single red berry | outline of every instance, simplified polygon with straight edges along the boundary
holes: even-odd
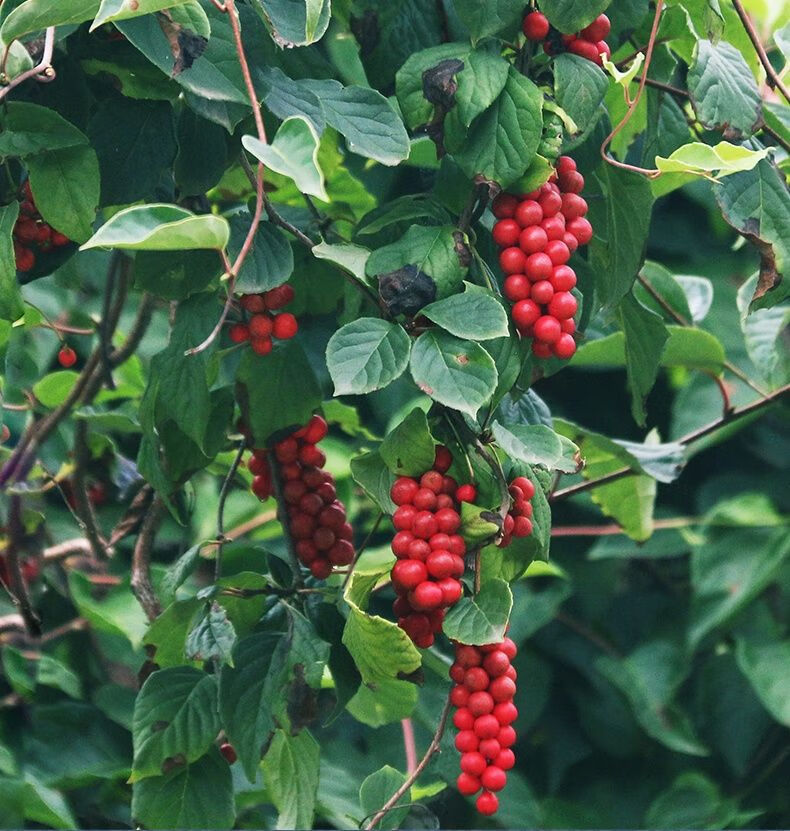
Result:
[[[523,22],[523,31],[528,40],[537,42],[545,39],[549,32],[549,22],[545,15],[538,11],[533,11],[525,16]]]
[[[593,235],[593,230],[589,221],[584,217],[579,217],[570,221],[567,225],[567,229],[577,240],[580,245],[585,245],[589,243]]]
[[[588,208],[587,201],[576,193],[570,192],[566,192],[562,194],[562,214],[566,220],[569,220],[586,215]]]
[[[465,707],[458,709],[453,716],[453,725],[459,730],[471,730],[474,726],[475,717],[469,709]]]
[[[234,343],[241,343],[249,340],[250,336],[249,328],[244,323],[236,323],[231,326],[229,332],[230,340]]]
[[[547,245],[545,249],[545,253],[551,260],[555,267],[566,264],[570,258],[571,253],[567,245],[562,240],[551,240]]]
[[[568,50],[572,53],[595,63],[598,63],[600,60],[597,49],[596,44],[584,39],[578,38],[568,45]]]
[[[583,190],[585,182],[584,177],[577,171],[560,174],[559,183],[563,192],[578,195]]]
[[[14,243],[15,264],[18,271],[23,272],[28,272],[35,266],[36,258],[32,250]]]
[[[15,224],[13,232],[14,237],[21,242],[28,243],[32,243],[37,241],[38,233],[38,224],[33,220],[28,218],[20,217]]]
[[[431,470],[422,475],[420,479],[420,487],[431,491],[436,494],[441,493],[444,485],[444,476],[437,470]]]
[[[498,756],[502,748],[497,739],[486,739],[479,741],[477,749],[487,760],[492,761]]]
[[[460,527],[461,523],[461,519],[458,513],[451,508],[445,508],[440,510],[435,514],[434,518],[438,526],[439,532],[450,534],[456,533]]]
[[[557,292],[551,299],[548,305],[548,314],[560,320],[573,317],[576,313],[578,308],[578,304],[574,295],[569,292]]]
[[[518,716],[518,711],[512,701],[505,701],[503,702],[498,702],[494,707],[492,713],[501,726],[507,726],[516,720]]]
[[[290,303],[294,297],[294,290],[288,283],[268,291],[263,295],[266,306],[269,310],[276,310],[282,308]]]
[[[530,284],[526,276],[522,274],[511,274],[505,280],[503,286],[503,292],[506,298],[512,302],[516,302],[525,299],[529,296]]]
[[[263,356],[268,355],[273,350],[273,344],[270,338],[251,338],[251,347],[256,354]]]
[[[220,745],[220,751],[228,764],[233,765],[237,760],[237,754],[232,744],[225,742]]]
[[[447,551],[436,550],[430,553],[426,558],[425,563],[429,575],[436,580],[441,580],[453,576],[455,568],[454,561],[454,555]]]
[[[515,764],[515,755],[511,749],[507,748],[508,749],[503,749],[493,762],[495,766],[505,771],[512,769]]]
[[[263,313],[266,309],[266,304],[263,295],[259,294],[248,294],[241,297],[240,302],[243,308],[250,313]]]
[[[511,313],[514,322],[519,329],[523,329],[534,325],[541,315],[540,307],[531,299],[525,299],[519,301],[514,305]]]
[[[413,523],[418,511],[413,505],[408,504],[398,507],[392,517],[393,525],[397,531],[411,530]]]
[[[536,282],[540,280],[546,280],[550,278],[553,272],[554,265],[548,255],[542,252],[532,254],[526,258],[523,271],[531,282]]]
[[[479,778],[488,766],[485,758],[477,751],[463,753],[461,757],[460,764],[462,772],[466,773]]]
[[[446,607],[452,606],[459,601],[463,593],[463,585],[457,580],[452,577],[448,577],[436,583],[442,594],[442,605]],[[463,574],[463,567],[460,573]]]
[[[595,42],[604,40],[609,34],[611,30],[611,24],[607,14],[600,14],[597,18],[580,32],[579,35],[589,41]]]
[[[273,327],[273,336],[282,340],[286,340],[295,336],[298,330],[298,322],[295,316],[289,313],[281,313],[274,318]]]
[[[435,452],[433,468],[440,473],[445,474],[452,464],[453,460],[452,454],[446,446],[442,445],[438,445]]]
[[[414,506],[420,511],[427,511],[432,512],[436,510],[438,497],[434,491],[427,488],[421,487],[415,496],[413,502]]]
[[[485,655],[483,666],[487,673],[493,678],[504,675],[510,665],[510,660],[504,652],[499,649]]]
[[[452,689],[450,695],[450,700],[453,706],[458,707],[462,707],[466,705],[470,696],[469,690],[461,683],[455,685]]]
[[[534,323],[534,330],[536,339],[545,343],[551,344],[557,341],[561,334],[561,330],[559,322],[556,318],[550,315],[543,315]]]
[[[401,477],[395,481],[390,491],[390,495],[394,503],[399,506],[412,503],[414,498],[419,490],[419,485],[414,479],[407,477]]]
[[[493,712],[495,707],[495,703],[491,695],[486,691],[477,691],[470,694],[467,707],[470,714],[475,718],[480,716],[489,714]]]
[[[524,253],[520,248],[514,247],[510,247],[503,250],[499,258],[500,265],[503,272],[507,275],[512,274],[529,273],[525,271],[526,261],[526,257]]]
[[[476,806],[478,812],[483,815],[488,816],[495,814],[499,805],[497,796],[489,791],[484,791],[477,797]]]
[[[468,669],[464,679],[464,683],[472,692],[486,690],[489,686],[489,676],[482,667],[475,666]]]
[[[74,365],[78,359],[76,353],[69,345],[65,345],[58,351],[58,362],[63,367],[68,368]]]
[[[460,793],[464,795],[475,795],[481,788],[481,784],[480,779],[469,774],[462,772],[458,777],[456,781],[457,788]]]
[[[497,703],[505,701],[511,700],[515,694],[516,690],[516,685],[514,681],[505,674],[494,679],[488,688],[488,691]]]
[[[495,741],[500,745],[500,748],[506,749],[511,747],[515,744],[517,737],[514,728],[509,725],[502,727],[499,732]]]
[[[521,228],[517,222],[513,219],[503,219],[496,223],[493,228],[492,234],[494,241],[498,246],[502,247],[515,246],[518,242]]]
[[[552,346],[553,352],[558,359],[565,360],[569,360],[575,354],[576,348],[576,344],[572,334],[563,332],[558,339]]]
[[[565,155],[558,158],[556,167],[559,174],[577,169],[577,166],[575,160],[569,156]]]
[[[534,283],[531,288],[530,297],[537,305],[544,306],[550,302],[554,295],[554,288],[549,280],[544,279]]]
[[[572,268],[566,265],[561,265],[555,267],[549,279],[556,292],[568,292],[575,287],[577,280],[576,275]]]
[[[254,314],[251,318],[248,325],[250,336],[254,338],[268,339],[272,333],[273,325],[271,317],[266,314]]]
[[[418,513],[414,521],[412,532],[415,536],[421,539],[427,540],[439,531],[439,527],[433,514],[428,511],[424,510]]]
[[[505,787],[507,779],[506,773],[501,769],[491,764],[483,774],[480,781],[485,789],[492,791],[498,791]]]
[[[556,213],[555,215],[548,217],[541,222],[540,226],[547,236],[548,241],[558,240],[562,241],[566,232],[566,222],[563,213]]]
[[[63,247],[71,243],[71,241],[69,237],[62,233],[53,229],[52,228],[51,237],[51,242],[54,247]]]
[[[396,562],[392,569],[391,576],[393,583],[405,589],[410,590],[414,589],[428,579],[428,572],[425,564],[417,560],[403,559]]]
[[[315,578],[323,580],[329,577],[332,572],[332,564],[328,559],[320,558],[316,558],[310,565],[310,571]]]
[[[428,542],[423,539],[415,539],[408,545],[408,556],[410,559],[419,560],[423,562],[427,562],[427,559],[431,553],[431,548]]]
[[[474,503],[477,496],[475,485],[466,484],[459,487],[456,493],[456,498],[458,502],[465,502]]]
[[[475,718],[474,729],[475,734],[481,739],[495,739],[499,733],[501,725],[494,715],[488,714]]]
[[[420,611],[431,611],[440,607],[443,603],[443,594],[440,586],[435,583],[425,580],[409,593],[409,600],[413,607]]]
[[[473,730],[465,730],[460,732],[456,735],[455,742],[455,746],[458,751],[462,753],[477,751],[480,742]]]
[[[493,200],[492,207],[492,211],[495,217],[499,219],[512,218],[518,205],[518,201],[516,197],[508,193],[501,193]]]
[[[519,226],[523,228],[539,225],[543,219],[543,211],[538,202],[532,199],[527,199],[518,204],[515,214],[515,219]]]
[[[411,532],[407,531],[400,531],[394,535],[391,545],[393,553],[398,557],[404,557],[408,556],[409,546],[415,538]]]
[[[482,666],[482,655],[477,647],[470,645],[459,644],[456,648],[456,662],[466,669]]]

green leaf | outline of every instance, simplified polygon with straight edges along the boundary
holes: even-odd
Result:
[[[474,119],[492,105],[504,89],[509,76],[509,63],[501,56],[499,48],[493,44],[472,50],[464,59],[464,67],[457,75],[457,89],[455,97],[455,107],[462,123],[468,127]]]
[[[277,828],[309,828],[313,826],[319,777],[320,746],[308,730],[302,730],[295,737],[278,728],[263,761],[263,774],[269,795],[278,811]]]
[[[470,547],[490,541],[501,528],[501,520],[499,516],[491,511],[464,501],[461,505],[461,532]]]
[[[693,61],[688,73],[687,83],[693,106],[698,117],[708,129],[723,129],[727,137],[738,138],[752,133],[760,117],[761,97],[753,74],[739,50],[723,39],[715,44],[708,40],[699,40],[695,48]]]
[[[527,425],[519,424],[511,424],[503,425],[495,420],[492,425],[492,432],[500,448],[510,457],[530,465],[541,465],[550,470],[558,470],[571,473],[578,469],[578,460],[579,448],[559,435],[552,429],[542,424]]]
[[[498,182],[504,188],[520,177],[530,165],[540,143],[543,123],[542,115],[543,95],[531,81],[511,67],[504,87],[495,102],[483,113],[474,120],[468,130],[460,122],[455,109],[450,111],[445,121],[445,141],[447,148],[469,179],[481,175]]]
[[[410,149],[409,139],[402,121],[385,97],[373,89],[353,85],[345,87],[335,80],[309,81],[308,87],[319,97],[328,123],[344,136],[348,150],[389,166],[396,165],[408,157]]]
[[[287,118],[281,123],[271,144],[262,143],[256,136],[246,135],[242,137],[242,145],[268,168],[290,178],[301,192],[311,195],[328,202],[330,197],[326,194],[324,174],[318,163],[319,136],[311,122],[303,117],[296,116]]]
[[[100,0],[70,0],[54,4],[47,0],[27,0],[9,13],[0,29],[0,39],[7,44],[30,33],[39,31],[51,26],[82,23],[93,18],[99,9]]]
[[[85,146],[75,146],[29,157],[27,163],[31,188],[39,211],[48,224],[75,241],[82,242],[90,237],[99,199],[99,169],[96,154],[92,148]]]
[[[790,676],[785,670],[790,664],[790,640],[761,643],[753,643],[740,637],[737,641],[736,653],[738,666],[748,679],[764,706],[779,723],[790,727]]]
[[[82,245],[81,250],[96,248],[113,248],[131,250],[167,251],[189,249],[224,249],[229,240],[229,225],[224,218],[212,215],[195,215],[184,209],[170,204],[150,204],[126,208],[113,215],[87,242]]]
[[[411,346],[411,339],[400,325],[375,318],[360,318],[342,327],[332,335],[327,346],[327,365],[335,387],[335,395],[362,394],[384,388],[403,373],[408,365]]]
[[[282,231],[271,222],[265,221],[259,224],[250,251],[243,264],[239,273],[236,285],[238,291],[246,293],[259,293],[281,285],[289,279],[294,270],[294,256],[290,243]],[[230,240],[228,244],[228,251],[231,259],[237,257],[243,245],[253,218],[246,212],[242,212],[230,218]]]
[[[147,626],[146,617],[131,591],[128,578],[109,589],[99,597],[95,596],[93,585],[86,575],[73,570],[69,575],[69,591],[74,602],[81,615],[86,618],[97,631],[109,633],[126,639],[137,649],[142,643]]]
[[[182,764],[190,764],[203,756],[217,736],[220,728],[217,706],[217,678],[190,667],[175,667],[156,671],[147,678],[136,699],[133,724],[134,756],[131,781],[162,774],[166,760],[177,760]]]
[[[379,449],[380,456],[392,473],[401,476],[419,476],[431,468],[435,457],[435,443],[428,424],[426,415],[423,409],[415,406],[398,425],[388,431]]]
[[[312,247],[312,253],[316,258],[334,263],[354,276],[361,282],[366,283],[366,264],[370,254],[369,249],[357,245],[344,243],[332,244],[323,242]]]
[[[359,790],[360,805],[364,818],[368,820],[382,808],[399,788],[403,786],[406,778],[402,773],[389,765],[384,766],[364,779]],[[374,826],[382,831],[393,831],[398,828],[405,819],[409,811],[408,805],[400,806],[408,801],[408,792],[405,792],[386,815]]]
[[[554,91],[557,102],[576,124],[583,133],[589,132],[595,125],[605,110],[603,106],[604,97],[609,86],[608,78],[596,64],[577,55],[566,53],[554,57]]]
[[[351,458],[350,466],[353,479],[378,506],[383,513],[392,514],[396,507],[390,497],[390,490],[396,478],[384,462],[378,452],[370,452]]]
[[[134,821],[151,828],[231,829],[235,821],[234,793],[230,768],[218,750],[212,748],[208,754],[193,764],[175,768],[165,776],[147,778],[135,783],[133,789],[131,811]]]
[[[464,294],[456,294],[428,305],[421,310],[420,314],[431,320],[447,332],[458,337],[473,340],[488,340],[501,337],[508,337],[509,333],[507,315],[503,306],[495,297],[483,289],[470,283],[464,283]]]
[[[242,358],[237,373],[237,393],[245,419],[251,429],[255,446],[264,447],[274,431],[306,424],[314,411],[321,404],[322,394],[312,367],[301,345],[293,341],[288,341],[266,356],[257,356],[249,349]],[[279,392],[273,401],[271,395],[272,388]],[[267,383],[261,384],[260,379],[266,377]]]
[[[517,0],[496,0],[483,4],[474,0],[454,0],[454,6],[458,16],[467,28],[475,41],[489,35],[494,35],[514,28],[522,19],[524,12],[524,5]]]
[[[203,604],[199,598],[193,598],[172,602],[154,621],[145,633],[143,643],[154,647],[156,663],[162,668],[182,666],[185,662],[184,648],[185,641],[195,616]]]
[[[79,373],[73,370],[60,370],[44,376],[33,387],[33,393],[41,404],[48,408],[53,408],[61,404],[69,395],[79,377]]]
[[[784,303],[769,309],[761,309],[749,314],[748,309],[757,281],[757,274],[744,283],[739,289],[737,299],[739,311],[741,312],[741,325],[748,354],[761,376],[774,386],[779,386],[785,382],[790,374],[790,366],[785,353],[779,346],[779,339],[790,323],[790,305]]]
[[[188,660],[201,661],[217,661],[223,664],[232,662],[231,653],[236,640],[236,633],[224,607],[214,600],[207,608],[197,624],[188,635],[185,646],[185,653]]]
[[[482,347],[475,343],[459,339],[440,331],[429,331],[420,335],[413,345],[410,363],[411,374],[418,387],[431,398],[446,406],[465,412],[474,418],[478,411],[491,397],[496,388],[498,375],[493,359]]]
[[[542,12],[547,16],[551,24],[562,32],[567,33],[575,33],[588,25],[601,13],[607,9],[612,0],[588,0],[582,4],[575,0],[543,0],[540,7]]]
[[[13,201],[8,205],[0,207],[0,320],[12,322],[23,316],[25,309],[17,278],[16,263],[13,245],[12,234],[19,212],[19,202]]]
[[[598,167],[595,176],[588,179],[589,193],[584,191],[590,205],[588,217],[596,233],[589,245],[590,261],[595,277],[596,294],[607,311],[613,309],[629,291],[643,262],[654,198],[649,181],[645,177],[604,164]]]
[[[223,272],[222,262],[213,249],[183,250],[175,251],[138,251],[134,258],[134,275],[136,287],[143,289],[167,300],[183,300],[206,289],[209,284]],[[246,262],[251,262],[253,258],[252,253]]]
[[[406,265],[413,265],[433,279],[437,290],[437,299],[442,299],[456,293],[460,289],[467,269],[466,258],[459,249],[457,238],[462,235],[452,226],[436,226],[428,227],[413,224],[400,239],[373,252],[367,260],[366,271],[370,277],[394,271]]]
[[[261,5],[266,19],[271,27],[274,40],[281,47],[286,48],[308,45],[319,40],[324,34],[330,21],[331,0],[261,0]]]
[[[739,827],[746,824],[747,816],[740,810],[736,798],[724,798],[718,786],[706,774],[696,771],[688,771],[679,775],[672,784],[655,798],[650,805],[645,816],[644,826],[657,829],[685,828],[690,829]],[[759,812],[747,812],[751,816]]]
[[[188,2],[188,0],[101,0],[101,5],[95,19],[91,25],[90,32],[111,21],[126,19],[143,15],[150,14],[177,6]]]
[[[669,322],[676,322],[678,317],[689,324],[692,320],[692,316],[685,290],[668,269],[655,262],[646,261],[640,272],[640,280],[633,286],[633,294],[640,304],[659,315]],[[655,295],[660,295],[665,305],[656,300]],[[670,307],[672,314],[667,310],[666,306]]]
[[[501,642],[504,637],[513,602],[513,598],[509,585],[503,580],[496,578],[487,581],[475,597],[462,597],[446,614],[443,631],[448,638],[467,644],[482,645]]]
[[[283,636],[271,631],[251,635],[239,641],[233,651],[233,664],[222,666],[219,683],[219,710],[223,729],[236,750],[245,773],[251,782],[255,781],[262,750],[275,727],[272,712],[279,689],[284,657],[278,647]]]
[[[767,161],[761,161],[753,170],[728,176],[714,187],[714,193],[725,220],[740,233],[757,245],[762,254],[759,279],[751,303],[752,309],[769,308],[784,300],[790,293],[790,280],[781,280],[780,275],[785,272],[790,261],[790,247],[785,229],[790,221],[790,196],[783,177],[776,167]]]
[[[81,131],[53,110],[31,103],[11,101],[7,103],[7,111],[3,124],[4,129],[0,137],[0,155],[5,156],[27,157],[35,154],[88,144],[88,139]]]
[[[660,317],[640,304],[631,294],[624,297],[619,306],[619,317],[624,336],[626,372],[632,399],[631,411],[635,421],[644,427],[646,416],[645,401],[656,380],[664,347],[669,337],[668,331]]]
[[[176,591],[192,573],[200,561],[200,552],[207,541],[201,541],[190,547],[173,563],[169,566],[160,584],[160,593],[163,598],[170,599],[174,598]]]

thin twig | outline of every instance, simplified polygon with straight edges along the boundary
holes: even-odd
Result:
[[[52,59],[54,50],[55,36],[55,27],[46,28],[43,54],[39,63],[35,66],[12,79],[8,85],[0,89],[0,101],[13,89],[31,78],[37,78],[43,74],[46,75],[52,71]],[[10,48],[11,44],[6,44],[6,56]]]
[[[219,496],[217,512],[217,540],[215,552],[215,570],[214,579],[216,583],[221,578],[223,548],[228,539],[225,534],[224,527],[224,510],[227,497],[246,448],[246,440],[242,441],[222,485]]]
[[[87,491],[86,470],[89,460],[89,451],[87,442],[88,424],[84,419],[78,419],[75,426],[74,445],[74,454],[75,464],[72,479],[72,489],[75,505],[75,512],[79,523],[89,543],[94,557],[98,560],[104,559],[107,555],[107,545],[101,532],[95,512]]]
[[[8,535],[5,553],[5,561],[9,579],[8,591],[14,604],[23,618],[26,630],[29,634],[38,637],[41,633],[40,620],[33,606],[22,571],[20,553],[24,531],[21,496],[17,494],[10,494],[8,501],[7,531]]]
[[[450,710],[451,704],[449,697],[445,703],[435,732],[426,753],[417,765],[412,773],[408,775],[404,782],[373,817],[365,827],[365,831],[372,831],[385,815],[395,807],[402,797],[411,787],[428,764],[432,757],[439,749],[441,740],[445,730]]]
[[[80,554],[86,555],[91,553],[91,544],[87,539],[80,537],[61,542],[48,547],[43,550],[41,557],[43,565],[59,561],[68,557]]]
[[[740,0],[732,0],[732,4],[736,11],[762,65],[766,73],[768,85],[773,89],[779,90],[779,91],[788,103],[790,103],[790,95],[770,61],[761,42],[758,34],[752,22],[744,8]]]
[[[149,621],[156,619],[162,611],[161,605],[152,585],[150,570],[150,556],[155,537],[164,515],[164,506],[161,499],[157,494],[151,505],[141,528],[135,545],[132,562],[131,581],[131,587],[134,594],[144,611]]]
[[[761,130],[770,136],[790,154],[790,141],[789,141],[772,128],[763,120],[760,126]]]
[[[415,739],[413,723],[411,718],[406,718],[401,720],[401,724],[402,728],[407,774],[411,775],[415,771],[417,764],[417,759]]]

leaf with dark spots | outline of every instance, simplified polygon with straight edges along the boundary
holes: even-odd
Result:
[[[175,755],[177,756],[166,758],[162,765],[162,773],[165,774],[169,773],[177,768],[182,767],[186,764],[186,758],[181,754]]]
[[[401,671],[398,672],[396,677],[400,680],[412,683],[418,686],[423,686],[425,679],[423,670],[421,667],[409,673]]]
[[[292,732],[296,732],[316,720],[317,714],[317,697],[315,692],[307,683],[305,679],[305,667],[300,663],[293,666],[292,671],[294,676],[288,688],[287,703],[288,716],[291,723]]]
[[[173,20],[168,12],[162,12],[156,15],[159,24],[167,39],[174,58],[173,72],[174,76],[191,67],[196,60],[202,55],[208,45],[208,38],[191,31]]]
[[[422,308],[436,299],[436,285],[433,279],[413,265],[407,265],[395,271],[380,275],[378,279],[380,296],[388,311],[392,315],[404,314],[408,316],[414,315]]]
[[[455,97],[458,87],[455,77],[464,67],[464,62],[459,59],[447,59],[424,71],[422,75],[423,85],[423,94],[426,100],[433,104],[446,110],[452,108],[455,102]]]
[[[460,231],[453,232],[454,248],[460,264],[463,268],[467,268],[471,265],[472,259],[472,255],[468,245],[467,244],[465,235]]]

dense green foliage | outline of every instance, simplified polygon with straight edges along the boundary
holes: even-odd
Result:
[[[1,0],[0,379],[2,396],[0,458],[0,828],[363,828],[404,784],[412,784],[376,827],[778,828],[790,825],[790,536],[788,532],[788,262],[790,110],[780,75],[790,55],[790,7],[761,0],[742,4],[715,0],[543,0],[553,57],[522,35],[524,0]],[[538,357],[511,322],[489,208],[500,192],[529,193],[548,182],[560,154],[573,157],[582,175],[594,237],[574,254],[577,351],[569,361]],[[393,616],[391,484],[432,468],[437,443],[451,448],[453,478],[477,488],[461,512],[467,556],[463,598],[449,611],[434,646],[419,650]],[[481,818],[455,787],[459,764],[451,727],[441,732],[453,646],[502,641],[507,627],[519,649],[515,765],[492,818]],[[330,424],[321,446],[359,556],[325,580],[299,563],[294,518],[248,465],[316,414]],[[605,11],[612,23],[606,68],[557,45]],[[532,533],[499,549],[514,476],[533,482]],[[288,283],[294,299],[272,316],[274,339],[248,342],[252,298]],[[440,746],[416,781],[407,780],[409,755],[429,751],[434,736]]]

